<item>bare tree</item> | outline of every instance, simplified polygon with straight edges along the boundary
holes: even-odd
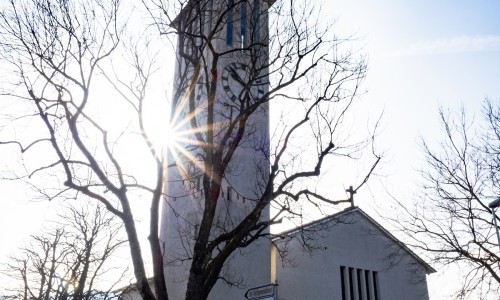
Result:
[[[26,138],[2,139],[0,144],[15,145],[25,157],[39,149],[46,149],[51,155],[30,166],[25,178],[51,178],[49,190],[45,181],[37,185],[47,198],[84,198],[98,201],[123,222],[129,243],[137,290],[144,299],[169,299],[165,281],[164,248],[159,237],[160,202],[165,196],[167,205],[176,199],[162,189],[175,179],[183,183],[188,193],[199,200],[199,211],[180,233],[189,240],[183,260],[190,264],[186,299],[206,299],[218,280],[224,280],[223,268],[234,252],[270,235],[269,227],[284,220],[301,220],[301,205],[309,205],[321,212],[324,206],[348,203],[349,199],[334,200],[320,193],[309,183],[319,176],[327,157],[354,159],[373,141],[373,134],[361,141],[353,141],[342,130],[344,124],[353,116],[350,109],[358,97],[358,89],[367,69],[364,58],[352,51],[342,51],[341,46],[348,41],[333,36],[331,26],[322,26],[318,20],[318,10],[312,1],[287,1],[277,2],[241,0],[227,1],[142,1],[160,34],[178,47],[172,117],[174,134],[165,138],[172,139],[169,166],[147,132],[146,100],[150,82],[155,70],[155,58],[148,55],[148,49],[129,51],[129,75],[113,69],[123,52],[124,20],[120,14],[120,1],[97,1],[34,0],[13,2],[0,14],[2,56],[12,68],[13,88],[4,93],[32,106],[31,114],[14,116],[11,127],[29,118],[38,125]],[[136,227],[131,201],[145,195],[149,198],[149,240],[152,262],[154,288],[150,285]],[[225,183],[243,174],[239,164],[246,153],[251,153],[255,160],[251,167],[254,172],[246,191],[236,191],[235,195],[251,202],[237,213],[228,210],[219,199],[230,196]],[[279,121],[273,131],[273,144],[271,149],[266,116],[271,102],[293,108],[293,112]],[[242,30],[230,48],[220,48],[226,28],[236,22],[249,25],[247,33]],[[117,130],[106,118],[122,109],[131,120]],[[380,155],[375,155],[373,164],[354,190],[364,185],[380,160]],[[111,102],[113,109],[103,114],[95,104]],[[143,161],[143,170],[139,172],[128,166],[131,160]],[[230,91],[224,77],[235,81],[239,88]],[[222,70],[220,66],[236,57],[242,59]],[[169,178],[165,184],[165,167],[169,168]],[[142,149],[129,147],[141,143]],[[104,89],[96,90],[96,86],[105,85]],[[269,216],[271,205],[276,210]],[[102,91],[115,91],[110,95]]]
[[[496,298],[500,290],[500,259],[492,216],[488,203],[500,194],[498,177],[500,168],[500,107],[498,102],[485,100],[482,119],[469,121],[463,108],[457,113],[441,110],[440,114],[443,131],[443,138],[437,147],[431,147],[425,139],[422,143],[427,165],[421,171],[423,180],[422,191],[411,208],[400,202],[400,207],[407,213],[405,218],[399,218],[395,224],[411,237],[411,245],[424,251],[438,264],[458,266],[465,271],[461,288],[457,293],[458,298],[462,299],[472,295],[485,300],[489,296]]]
[[[58,216],[61,220],[54,227],[48,228],[40,235],[33,235],[29,245],[20,249],[19,254],[11,258],[3,273],[16,281],[16,287],[11,291],[13,299],[52,299],[57,300],[76,299],[85,300],[114,298],[113,290],[120,277],[115,275],[113,281],[108,278],[109,286],[102,287],[102,282],[106,276],[110,276],[111,271],[116,272],[120,270],[112,266],[111,262],[113,255],[127,241],[119,236],[121,236],[119,223],[101,206],[94,203],[81,208],[71,206],[67,208],[67,212]]]

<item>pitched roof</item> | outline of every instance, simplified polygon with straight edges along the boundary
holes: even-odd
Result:
[[[375,227],[384,235],[395,243],[399,246],[425,268],[427,274],[435,273],[436,270],[415,253],[404,243],[398,239],[380,224],[377,222],[365,212],[358,207],[354,206],[334,214],[326,216],[322,218],[306,224],[290,229],[274,235],[273,241],[281,238],[284,236],[290,236],[296,234],[302,230],[312,228],[341,217],[349,214],[356,213],[363,217],[367,221]]]

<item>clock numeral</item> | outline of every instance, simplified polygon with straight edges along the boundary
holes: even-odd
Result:
[[[250,96],[253,100],[257,100],[261,98],[264,94],[263,84],[261,79],[256,79],[250,87],[248,80],[249,76],[248,71],[252,69],[246,65],[241,63],[233,62],[228,65],[224,68],[221,76],[222,82],[222,86],[225,92],[229,99],[233,102],[237,100],[239,95],[244,91],[249,92]]]

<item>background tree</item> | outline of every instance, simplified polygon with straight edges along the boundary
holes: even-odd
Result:
[[[33,235],[29,244],[21,249],[18,253],[5,268],[4,274],[16,280],[16,287],[10,291],[12,299],[52,299],[56,300],[75,299],[87,300],[96,299],[106,299],[116,297],[112,292],[116,288],[116,283],[105,278],[112,272],[121,272],[111,262],[113,255],[126,241],[122,238],[123,234],[118,223],[109,212],[96,203],[91,203],[83,207],[70,206],[65,209],[66,212],[59,215],[60,221],[49,227],[40,235]],[[102,282],[108,282],[108,286],[103,286]]]
[[[399,203],[401,208],[406,212],[406,218],[394,219],[396,225],[411,238],[411,245],[427,253],[435,263],[443,266],[452,265],[465,271],[461,289],[456,293],[460,300],[469,296],[482,299],[496,299],[500,291],[500,254],[491,212],[487,203],[497,198],[500,192],[499,178],[500,162],[500,106],[498,102],[486,99],[481,118],[469,121],[463,108],[458,113],[440,110],[443,137],[437,146],[432,146],[428,140],[421,142],[427,165],[421,169],[423,184],[413,207]]]
[[[187,123],[195,140],[184,149],[192,154],[203,178],[203,217],[195,237],[186,299],[205,299],[220,276],[222,268],[232,253],[269,234],[268,227],[285,219],[302,219],[302,205],[309,204],[321,214],[326,207],[349,201],[332,199],[314,188],[327,157],[353,159],[371,143],[373,136],[354,141],[349,130],[341,130],[355,119],[351,111],[366,71],[365,59],[354,52],[341,50],[345,41],[333,35],[331,26],[322,26],[318,21],[318,8],[310,1],[277,1],[269,11],[270,36],[254,37],[237,48],[220,53],[214,50],[231,8],[212,10],[214,22],[207,27],[203,22],[207,1],[143,2],[160,33],[185,50],[180,56],[188,62],[181,67],[173,102],[183,100],[188,106],[192,116]],[[101,203],[123,223],[128,239],[137,288],[144,299],[168,299],[161,242],[158,238],[160,204],[163,194],[166,167],[163,153],[150,136],[151,120],[146,114],[151,81],[156,70],[156,57],[150,54],[152,46],[131,48],[121,41],[126,37],[125,23],[130,21],[129,10],[122,10],[120,1],[98,1],[32,0],[11,2],[0,14],[2,58],[9,66],[9,87],[3,94],[16,98],[16,105],[25,105],[29,112],[13,110],[8,126],[24,129],[24,134],[2,137],[0,143],[18,147],[26,162],[27,173],[16,176],[31,181],[48,199],[65,198],[91,199]],[[264,159],[271,167],[259,180],[259,195],[250,211],[239,219],[219,227],[215,219],[221,193],[221,179],[230,172],[237,151],[252,139],[255,113],[267,108],[270,102],[294,109],[277,122],[273,136],[273,147]],[[226,100],[222,100],[216,62],[243,50],[251,63],[251,77],[240,79],[243,88],[233,114],[225,117],[218,109]],[[148,237],[152,261],[154,293],[149,282],[136,224],[134,202],[144,207],[146,201],[150,209]],[[258,98],[251,96],[249,87],[262,80],[269,81],[269,88]],[[200,82],[208,100],[203,110],[197,105],[194,90]],[[381,158],[375,154],[374,162],[355,189],[360,189]],[[261,219],[262,212],[272,205],[276,212],[268,220]],[[182,27],[175,18],[181,9],[187,17]],[[247,2],[240,0],[232,2],[235,7]],[[115,70],[117,65],[127,65],[128,69]],[[216,116],[222,115],[222,122],[214,122]],[[36,157],[39,152],[47,153],[44,157]],[[261,59],[263,53],[270,61]],[[163,139],[174,139],[166,134]]]

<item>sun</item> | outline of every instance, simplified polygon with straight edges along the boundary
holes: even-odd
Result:
[[[175,164],[181,173],[187,174],[186,166],[188,162],[196,166],[199,170],[203,170],[204,166],[196,156],[196,152],[192,149],[205,145],[204,134],[209,128],[202,119],[203,108],[198,107],[194,112],[188,112],[188,97],[184,96],[180,101],[176,103],[174,110],[170,112],[170,121],[164,135],[165,140],[163,145],[168,154],[168,164]]]

